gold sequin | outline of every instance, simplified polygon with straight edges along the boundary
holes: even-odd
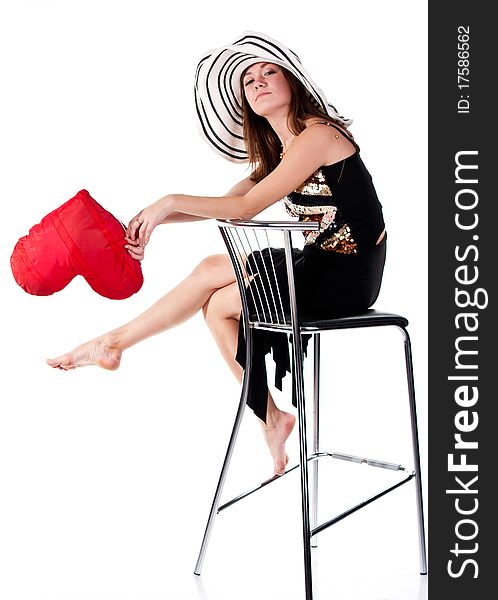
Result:
[[[351,234],[350,225],[344,224],[341,228],[330,237],[320,244],[321,249],[326,250],[330,250],[344,254],[357,254],[357,245]]]
[[[313,221],[321,223],[318,231],[307,231],[303,232],[305,239],[305,243],[309,244],[314,242],[318,236],[334,222],[335,216],[338,209],[334,206],[329,205],[317,206],[306,206],[293,203],[287,198],[284,198],[284,204],[287,211],[290,216],[299,217],[299,221]]]
[[[351,234],[350,226],[346,223],[336,223],[337,207],[329,204],[314,206],[297,203],[287,196],[283,200],[286,211],[290,216],[297,217],[304,222],[319,222],[319,231],[303,231],[306,245],[314,244],[320,236],[329,230],[331,235],[324,240],[317,242],[321,250],[332,251],[344,254],[357,254],[357,245]],[[321,169],[319,169],[298,188],[293,192],[297,195],[308,196],[317,196],[332,197],[332,192]]]
[[[315,173],[304,182],[300,187],[295,190],[295,194],[296,193],[303,195],[311,195],[328,196],[332,196],[332,192],[326,181],[325,177],[319,168]]]
[[[303,233],[305,240],[306,245],[314,243],[316,239],[320,234],[322,230],[321,224],[323,216],[322,214],[315,214],[307,216],[303,216],[298,219],[302,222],[320,222],[320,229],[316,231],[304,231]]]

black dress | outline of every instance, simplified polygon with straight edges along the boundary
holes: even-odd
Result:
[[[356,152],[342,161],[319,169],[297,189],[283,200],[287,212],[301,221],[317,221],[321,224],[318,232],[305,232],[304,249],[294,249],[296,300],[302,319],[323,319],[356,314],[368,309],[376,300],[380,289],[386,254],[386,234],[378,245],[377,241],[385,226],[381,206],[369,173],[360,156],[358,147],[352,138],[340,128],[327,122],[356,146]],[[265,355],[271,351],[276,365],[275,386],[282,390],[282,379],[290,369],[288,338],[286,333],[253,330],[253,358],[247,403],[261,420],[265,421],[268,395]],[[287,280],[284,249],[272,249],[272,257],[277,276],[285,289]],[[244,368],[246,355],[243,327],[240,325],[236,359]],[[268,260],[268,252],[263,250],[249,257],[257,264]]]

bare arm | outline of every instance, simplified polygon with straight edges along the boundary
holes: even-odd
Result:
[[[212,217],[194,215],[181,212],[173,212],[167,216],[161,223],[178,223],[189,222],[208,219]],[[257,184],[251,180],[249,176],[232,187],[225,195],[225,197],[238,196],[244,196]]]
[[[172,213],[178,212],[205,218],[236,219],[250,219],[294,190],[323,164],[329,164],[345,158],[343,146],[338,142],[331,128],[324,125],[317,124],[309,127],[299,134],[279,165],[264,179],[249,189],[237,188],[234,193],[220,197],[209,197],[172,194],[164,197],[142,211],[137,219],[129,227],[130,237],[138,239],[141,244],[146,243],[155,227]]]
[[[136,229],[133,230],[134,233],[132,238],[132,223],[141,215],[142,210],[129,223],[125,237],[127,243],[125,246],[131,257],[141,261],[144,257],[144,244],[139,241],[136,237]],[[205,220],[209,218],[205,216],[199,216],[181,212],[172,212],[163,219],[160,223],[181,223]],[[226,196],[231,196],[245,195],[257,184],[248,177],[234,185],[227,193]]]

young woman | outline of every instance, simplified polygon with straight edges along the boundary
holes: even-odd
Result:
[[[248,32],[232,45],[211,52],[201,60],[196,75],[196,105],[203,135],[218,153],[232,161],[249,160],[253,168],[252,174],[236,185],[224,197],[211,197],[169,194],[140,211],[129,223],[126,234],[128,253],[140,261],[151,235],[158,224],[206,219],[249,219],[283,198],[287,211],[300,219],[320,221],[320,232],[307,233],[304,247],[296,260],[296,285],[300,309],[314,316],[329,317],[362,311],[372,305],[379,292],[385,257],[385,233],[381,207],[369,174],[359,156],[359,148],[347,128],[350,122],[339,115],[312,81],[293,52],[264,34]],[[202,260],[188,277],[145,312],[127,324],[82,345],[70,352],[47,361],[50,366],[64,370],[86,365],[97,365],[106,369],[117,369],[124,350],[149,337],[179,324],[201,310],[224,359],[239,381],[243,373],[240,357],[243,340],[239,334],[240,300],[234,273],[228,255],[214,255]],[[259,394],[248,402],[260,419],[273,462],[275,474],[283,474],[288,460],[284,445],[294,426],[295,416],[276,407],[265,381],[261,381]]]

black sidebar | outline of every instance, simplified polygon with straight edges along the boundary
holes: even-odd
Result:
[[[429,447],[428,534],[429,600],[478,600],[496,597],[498,573],[497,525],[498,491],[498,421],[495,417],[498,400],[494,379],[498,377],[496,309],[496,288],[498,252],[498,220],[496,206],[498,198],[497,103],[497,58],[498,28],[492,14],[493,3],[479,0],[429,3],[429,376]]]

